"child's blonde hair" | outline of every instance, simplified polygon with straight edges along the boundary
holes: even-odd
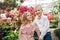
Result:
[[[36,5],[35,9],[36,8],[37,10],[37,8],[43,11],[42,6],[40,5]]]
[[[22,16],[22,21],[21,21],[24,25],[28,23],[27,14],[31,12],[25,12]]]

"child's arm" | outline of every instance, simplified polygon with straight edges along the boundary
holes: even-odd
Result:
[[[40,34],[41,34],[38,27],[36,26],[38,25],[34,25],[35,31],[36,31],[38,36],[38,40],[40,40]]]

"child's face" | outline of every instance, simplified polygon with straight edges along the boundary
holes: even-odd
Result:
[[[28,13],[27,14],[27,20],[31,20],[30,21],[32,20],[32,16],[30,12]]]
[[[37,7],[35,11],[36,15],[41,16],[43,11],[42,12],[42,8],[38,7]]]

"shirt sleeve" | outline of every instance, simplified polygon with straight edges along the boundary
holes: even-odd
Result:
[[[41,33],[40,37],[42,40],[44,36],[45,36],[49,29],[49,21],[47,17],[46,17],[43,24],[43,29]]]

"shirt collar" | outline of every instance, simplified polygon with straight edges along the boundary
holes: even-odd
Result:
[[[43,16],[43,13],[39,19],[38,15],[35,17],[40,20]]]

